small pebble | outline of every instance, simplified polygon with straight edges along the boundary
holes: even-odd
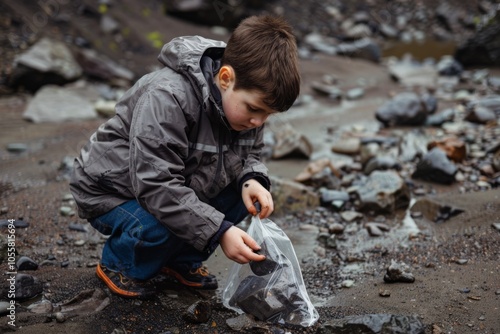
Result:
[[[25,151],[29,148],[28,147],[26,144],[22,143],[11,143],[6,145],[8,146],[6,147],[9,152],[16,153],[20,153]]]
[[[354,286],[354,281],[352,280],[344,280],[341,284],[342,287],[349,288],[353,286]]]
[[[75,247],[76,246],[83,246],[86,242],[85,240],[81,239],[77,240],[74,242]]]
[[[32,270],[36,270],[38,269],[38,265],[35,261],[30,258],[26,256],[22,256],[17,260],[16,265],[16,266],[19,271]]]
[[[55,314],[55,318],[58,323],[64,323],[66,321],[66,317],[62,312],[58,312]]]
[[[384,297],[390,297],[391,293],[389,290],[380,290],[379,292],[379,296]]]
[[[63,216],[70,216],[73,212],[72,208],[71,207],[63,206],[60,209],[60,214]]]

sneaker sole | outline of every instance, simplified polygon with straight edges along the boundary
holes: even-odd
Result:
[[[184,277],[175,271],[165,267],[161,269],[161,272],[166,275],[173,277],[177,280],[183,285],[199,289],[208,290],[215,290],[219,287],[216,281],[213,285],[207,285],[203,286],[203,284],[186,280]]]
[[[121,289],[113,283],[113,282],[102,270],[100,265],[98,265],[96,269],[96,273],[97,275],[106,285],[112,292],[120,296],[127,298],[143,298],[145,299],[149,297],[146,295],[135,292],[132,292]]]

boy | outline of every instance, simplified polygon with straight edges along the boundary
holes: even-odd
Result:
[[[108,235],[96,273],[114,293],[124,297],[147,298],[155,294],[155,288],[150,279],[160,273],[175,277],[181,284],[202,289],[217,289],[217,281],[202,264],[219,245],[228,258],[239,263],[264,260],[265,256],[254,253],[260,248],[249,235],[235,225],[249,213],[255,216],[258,212],[253,203],[260,202],[260,218],[267,218],[274,210],[267,169],[260,161],[260,152],[263,146],[263,124],[270,115],[287,110],[298,96],[300,83],[296,43],[290,26],[282,19],[269,16],[253,16],[242,21],[232,34],[227,44],[195,36],[175,38],[164,46],[158,58],[165,68],[143,76],[117,103],[115,116],[100,126],[76,160],[70,186],[78,207],[80,217],[88,220],[99,232]]]

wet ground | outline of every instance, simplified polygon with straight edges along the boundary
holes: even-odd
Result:
[[[309,207],[309,213],[272,218],[287,231],[294,244],[310,296],[320,315],[319,323],[308,329],[284,329],[291,333],[314,332],[329,320],[341,318],[347,315],[381,313],[419,316],[429,333],[498,333],[500,326],[500,233],[491,227],[500,221],[500,190],[460,194],[452,187],[440,187],[438,197],[452,205],[464,208],[465,212],[439,225],[421,219],[411,220],[404,211],[386,219],[394,227],[384,237],[373,238],[366,233],[348,233],[338,244],[338,248],[320,256],[315,252],[317,245],[317,228],[301,229],[302,224],[314,225],[319,216],[329,214]],[[0,219],[16,219],[28,222],[30,227],[16,229],[16,249],[20,255],[26,255],[43,265],[37,271],[29,272],[45,284],[44,299],[56,304],[69,300],[87,289],[105,289],[94,273],[104,239],[90,228],[85,232],[69,230],[70,223],[86,224],[74,216],[61,216],[60,207],[72,204],[64,201],[68,188],[63,165],[64,158],[75,156],[90,134],[103,120],[54,124],[30,124],[21,119],[27,97],[16,96],[0,99],[0,113],[2,117],[0,142],[1,156],[0,205],[3,209]],[[99,312],[87,315],[82,311],[60,323],[50,314],[36,315],[17,308],[17,333],[40,333],[44,331],[57,333],[232,333],[225,321],[237,315],[221,306],[220,290],[213,294],[184,290],[174,283],[166,282],[165,290],[152,301],[125,300],[109,295],[109,305]],[[320,76],[323,65],[344,72],[345,84],[359,73],[374,82],[360,102],[332,105],[320,100],[303,108],[292,109],[283,119],[292,123],[296,129],[310,137],[316,149],[320,151],[325,144],[320,134],[325,128],[359,121],[371,123],[374,107],[386,98],[388,90],[397,89],[380,66],[352,60],[325,58],[309,66],[304,76],[308,82]],[[391,259],[409,264],[416,279],[414,283],[385,284],[382,279]],[[200,299],[211,300],[212,309],[210,320],[201,324],[193,324],[182,317],[188,306]],[[286,159],[268,162],[272,175],[292,179],[308,162],[303,160]],[[231,264],[219,250],[207,263],[223,287]],[[27,144],[27,152],[10,153],[5,150],[6,145],[17,142]],[[356,261],[338,262],[339,254],[354,256],[362,253],[370,255]],[[252,331],[267,333],[271,329],[263,325]],[[340,285],[347,279],[355,282],[349,289]],[[410,240],[410,232],[418,228],[422,233]],[[40,299],[22,302],[26,306]],[[95,310],[101,300],[92,303]],[[382,298],[381,291],[391,296]]]

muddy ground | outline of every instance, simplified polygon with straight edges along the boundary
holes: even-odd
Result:
[[[365,243],[373,243],[373,249],[387,249],[348,269],[333,265],[323,267],[314,259],[317,231],[298,231],[299,223],[315,223],[291,215],[272,218],[282,225],[295,243],[298,260],[308,258],[303,268],[311,299],[320,313],[319,323],[306,331],[313,332],[327,321],[354,314],[382,313],[408,315],[418,315],[429,333],[498,333],[500,328],[500,264],[499,259],[500,233],[492,228],[492,223],[500,222],[500,189],[460,195],[454,187],[440,187],[439,194],[443,200],[465,209],[464,213],[439,225],[421,220],[416,222],[425,237],[409,240],[407,236],[388,236],[375,241],[366,236],[347,238],[340,247],[354,251]],[[28,256],[40,263],[48,259],[54,260],[30,273],[45,283],[44,297],[53,303],[60,303],[75,296],[82,290],[98,288],[106,290],[94,273],[104,240],[89,228],[87,233],[69,230],[69,223],[86,223],[76,217],[64,217],[59,212],[69,188],[61,164],[65,157],[75,155],[91,133],[104,119],[54,124],[31,124],[21,118],[28,96],[17,95],[0,99],[0,113],[2,117],[0,143],[2,172],[0,206],[4,208],[1,219],[16,219],[28,222],[30,227],[16,229],[16,246],[18,254]],[[16,325],[19,333],[112,333],[202,333],[233,333],[225,321],[237,315],[220,305],[220,290],[213,295],[200,294],[169,283],[156,299],[142,302],[123,299],[110,295],[110,304],[101,311],[90,315],[81,314],[60,323],[46,315],[35,315],[17,310]],[[314,61],[302,61],[305,83],[320,78],[325,67],[338,74],[346,84],[360,76],[371,79],[375,83],[360,102],[346,105],[329,105],[320,100],[314,109],[323,111],[316,114],[306,109],[291,109],[286,117],[298,130],[311,137],[315,145],[322,142],[319,130],[331,125],[347,124],[361,120],[372,119],[374,107],[387,97],[387,93],[398,87],[390,80],[383,66],[356,60],[323,56]],[[411,266],[416,279],[415,283],[384,284],[383,276],[391,259],[404,261]],[[189,305],[200,298],[212,300],[212,315],[208,323],[192,324],[183,320],[183,313]],[[306,160],[285,160],[268,162],[272,175],[291,179],[306,165]],[[219,250],[208,263],[223,285],[230,265]],[[27,143],[28,151],[19,154],[6,152],[6,145],[15,142]],[[356,282],[352,288],[340,288],[340,282],[348,277]],[[313,278],[331,281],[333,287],[325,292],[325,285],[314,283]],[[390,290],[390,297],[381,297],[378,290]],[[301,333],[305,330],[285,329],[291,333]],[[82,239],[87,241],[83,246],[77,246]],[[457,264],[460,259],[467,260],[466,264]],[[402,221],[401,214],[392,219]],[[25,307],[34,300],[22,302]]]
[[[342,265],[330,264],[315,254],[317,230],[299,230],[303,223],[314,225],[316,216],[304,214],[273,216],[273,220],[282,226],[294,242],[311,298],[321,316],[318,323],[309,329],[300,329],[263,326],[251,332],[295,333],[314,332],[329,321],[349,315],[381,313],[418,316],[425,325],[427,333],[500,333],[500,233],[491,226],[500,222],[500,189],[474,193],[460,194],[456,186],[443,187],[427,184],[437,189],[437,196],[443,201],[462,208],[465,212],[441,224],[437,224],[420,219],[413,221],[422,233],[410,240],[400,225],[405,216],[404,211],[386,219],[394,223],[394,232],[378,239],[361,234],[349,236],[339,243],[339,249],[345,252],[369,249],[371,256],[363,261]],[[0,195],[1,219],[14,219],[29,222],[29,228],[16,228],[16,249],[19,255],[25,255],[44,265],[35,271],[28,272],[44,283],[43,299],[55,304],[67,301],[87,289],[107,289],[95,276],[95,265],[99,260],[104,239],[76,216],[62,216],[59,207],[68,204],[63,197],[69,193],[65,170],[60,166],[66,157],[75,157],[93,131],[105,119],[57,124],[31,124],[21,118],[30,95],[17,94],[0,97]],[[151,301],[125,300],[109,294],[109,305],[98,312],[87,314],[83,312],[60,323],[49,314],[39,315],[27,312],[23,308],[42,298],[21,302],[16,311],[16,333],[233,333],[225,321],[237,315],[221,306],[220,290],[212,294],[187,290],[171,282],[166,282],[164,291]],[[339,103],[316,97],[314,103],[294,108],[281,117],[311,139],[315,147],[323,146],[326,128],[362,121],[374,122],[374,110],[393,93],[404,89],[390,79],[384,66],[360,60],[319,55],[313,60],[301,60],[303,93],[312,94],[309,83],[320,80],[324,74],[336,74],[343,89],[355,88],[360,78],[366,83],[364,96],[360,101]],[[384,273],[391,260],[403,261],[411,266],[416,281],[412,283],[385,284],[383,280]],[[267,162],[272,175],[291,179],[307,165],[305,160],[287,159]],[[183,315],[188,306],[200,299],[211,300],[212,309],[210,320],[201,324],[194,324],[184,320]],[[230,264],[219,249],[207,265],[219,277],[220,287],[224,286]],[[5,147],[11,143],[25,143],[29,148],[23,153],[8,152]],[[88,228],[87,232],[69,230],[70,223],[78,223]],[[202,33],[208,30],[189,25],[188,33]],[[346,279],[354,280],[354,286],[342,289],[341,282]],[[10,319],[1,316],[0,333],[11,331],[2,325]],[[379,290],[389,290],[390,297],[380,297]],[[441,102],[440,109],[445,107],[446,102]]]

